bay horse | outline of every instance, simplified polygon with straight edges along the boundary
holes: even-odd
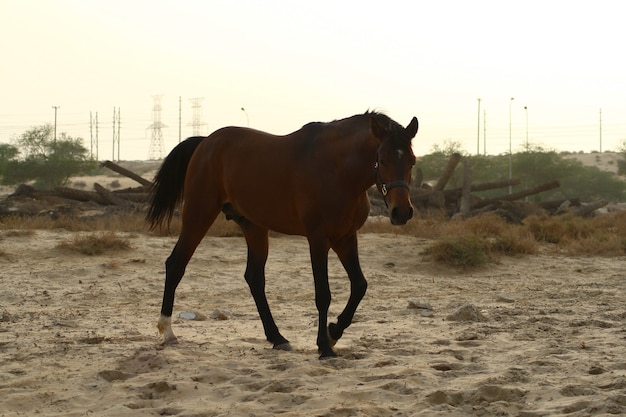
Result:
[[[247,263],[244,276],[256,304],[267,340],[277,349],[290,350],[291,346],[279,331],[271,313],[265,293],[265,266],[268,255],[269,230],[291,235],[302,235],[308,239],[315,291],[315,302],[319,315],[317,344],[321,359],[337,357],[332,347],[351,323],[358,305],[366,293],[367,283],[358,261],[357,232],[368,218],[369,206],[367,191],[374,183],[383,195],[392,225],[402,225],[412,218],[413,212],[409,191],[412,168],[416,160],[410,144],[418,129],[418,121],[414,116],[406,129],[381,112],[368,112],[328,123],[313,122],[294,132],[281,137],[244,127],[227,127],[219,129],[207,137],[191,137],[178,144],[164,160],[156,175],[151,189],[149,209],[146,218],[151,230],[169,224],[178,205],[182,203],[182,228],[176,244],[165,263],[166,273],[163,301],[158,326],[166,344],[178,342],[171,325],[175,291],[195,250],[220,212],[240,226],[248,246]],[[335,323],[327,324],[331,295],[328,279],[328,255],[330,248],[336,253],[346,271],[350,281],[350,294],[347,304]]]

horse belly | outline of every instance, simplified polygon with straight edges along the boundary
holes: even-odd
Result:
[[[302,223],[294,211],[284,206],[271,204],[268,199],[250,206],[233,203],[226,203],[224,212],[227,213],[227,217],[238,222],[244,228],[247,222],[284,234],[295,235],[305,235],[306,233]]]
[[[296,235],[305,235],[305,230],[302,223],[297,205],[293,195],[284,185],[269,182],[274,185],[260,184],[257,177],[256,181],[249,180],[237,186],[231,183],[224,212],[234,220],[240,219],[239,224],[243,227],[247,221],[259,226],[285,234]],[[230,210],[231,214],[226,211]]]

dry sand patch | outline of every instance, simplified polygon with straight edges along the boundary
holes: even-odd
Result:
[[[626,411],[626,259],[547,255],[504,259],[481,270],[462,273],[427,263],[420,254],[428,241],[406,236],[364,234],[360,238],[360,258],[370,287],[352,325],[337,345],[338,359],[319,361],[315,345],[317,313],[315,309],[308,249],[304,238],[272,237],[267,271],[269,301],[280,329],[295,347],[292,352],[274,351],[265,341],[254,303],[243,278],[246,248],[242,238],[206,238],[197,251],[176,294],[174,329],[182,343],[161,348],[156,328],[164,279],[163,264],[176,239],[141,235],[128,235],[133,250],[87,257],[55,247],[72,234],[64,231],[38,231],[31,235],[3,235],[0,241],[3,291],[0,300],[0,416],[33,415],[98,416],[174,415],[179,416],[322,416],[501,415],[524,416],[563,415],[573,416],[618,414]],[[339,313],[347,300],[349,283],[339,262],[331,255],[329,270],[333,300],[331,318]],[[455,321],[445,319],[456,307],[469,303],[480,311],[479,320]],[[412,298],[432,305],[433,315],[429,318],[406,306]],[[204,321],[178,319],[181,311],[192,311],[208,316]],[[226,320],[211,319],[209,314],[219,307],[230,312]]]

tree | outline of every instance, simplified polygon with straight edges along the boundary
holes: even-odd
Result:
[[[521,184],[513,188],[514,192],[532,188],[553,180],[559,180],[561,184],[559,188],[528,197],[528,201],[544,201],[579,197],[583,201],[591,201],[601,199],[612,201],[626,201],[626,183],[614,174],[592,167],[585,166],[579,161],[562,157],[557,152],[544,149],[538,146],[528,146],[521,152],[513,154],[510,160],[508,154],[492,156],[474,156],[464,155],[465,158],[471,158],[474,184],[508,179],[509,171],[509,161],[511,161],[513,177],[521,180]],[[443,149],[435,146],[432,153],[421,157],[418,166],[422,169],[425,180],[434,180],[440,177],[451,154],[457,149],[452,142]],[[463,173],[462,164],[458,164],[447,188],[457,188],[461,186]],[[475,193],[487,199],[503,194],[502,188]],[[626,145],[624,163],[626,164]]]
[[[12,145],[8,144],[0,144],[0,178],[4,178],[11,165],[11,161],[15,160],[18,156],[19,152],[18,148]]]
[[[10,148],[5,149],[7,157],[4,161],[0,152],[0,163],[3,163],[4,170],[0,170],[3,184],[14,184],[34,180],[37,188],[49,189],[58,186],[64,185],[71,176],[79,174],[92,172],[97,166],[96,162],[88,158],[88,151],[82,144],[82,138],[73,138],[62,132],[55,141],[53,134],[53,129],[50,124],[34,127],[14,140],[15,144],[12,148],[17,150],[17,154]]]
[[[463,154],[460,142],[455,141],[448,139],[443,142],[442,146],[435,144],[432,148],[432,153],[420,157],[416,168],[420,168],[424,176],[424,180],[429,181],[436,180],[441,175],[451,156],[455,153]],[[461,185],[462,174],[457,168],[449,181],[448,186],[453,188]]]

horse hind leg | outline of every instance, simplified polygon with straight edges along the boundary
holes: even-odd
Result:
[[[189,261],[211,225],[219,213],[219,207],[214,210],[209,210],[205,207],[199,207],[195,210],[192,202],[186,203],[183,212],[181,233],[175,246],[165,263],[166,269],[166,276],[160,317],[157,326],[161,334],[163,334],[163,344],[174,344],[179,341],[172,330],[171,319],[176,289],[184,274]]]
[[[273,344],[273,349],[291,351],[291,346],[288,340],[280,334],[269,307],[265,292],[265,266],[268,255],[269,241],[269,237],[268,230],[250,223],[247,219],[241,218],[238,222],[245,236],[248,248],[247,264],[244,276],[255,302],[261,320],[263,325],[265,334],[268,341]]]

